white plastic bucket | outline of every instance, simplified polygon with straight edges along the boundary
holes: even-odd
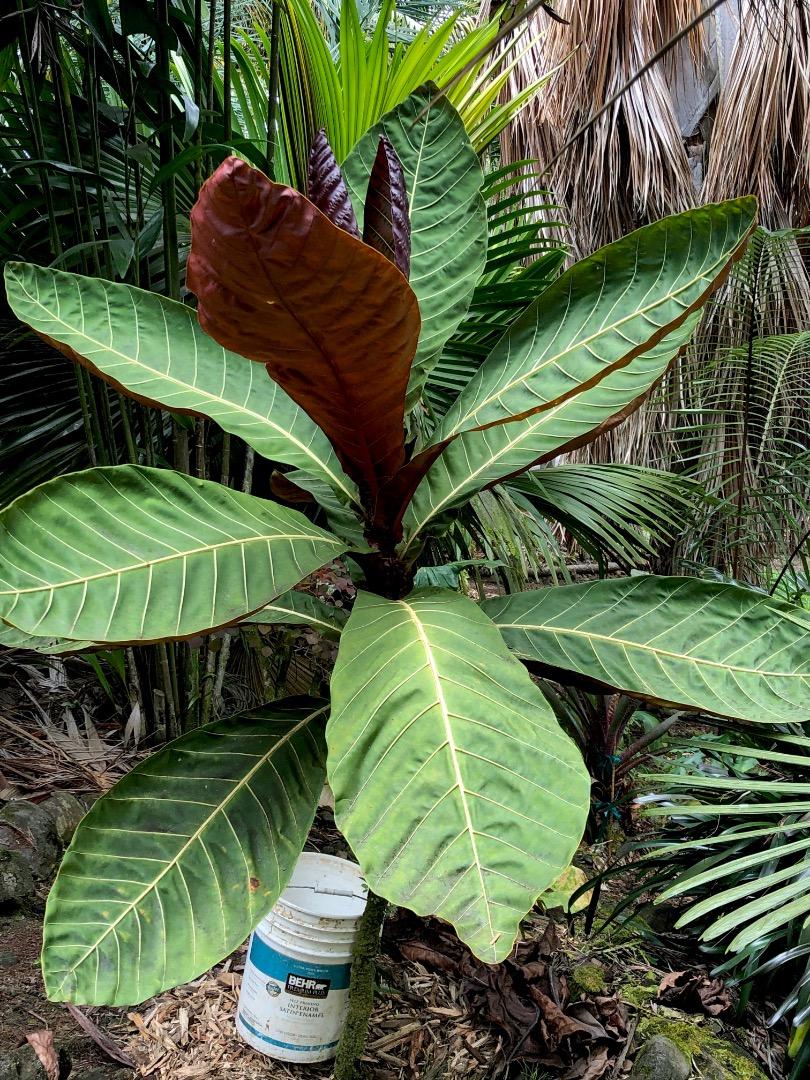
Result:
[[[366,905],[367,888],[355,863],[331,856],[306,852],[301,855],[289,883],[270,913],[251,935],[237,1012],[236,1029],[246,1042],[261,1053],[282,1060],[301,1063],[324,1061],[335,1055],[347,1009],[352,948],[359,920]]]

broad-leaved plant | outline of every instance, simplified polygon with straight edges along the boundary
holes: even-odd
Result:
[[[426,377],[464,315],[485,263],[487,230],[480,163],[453,108],[427,87],[412,95],[363,137],[339,169],[324,137],[313,148],[307,198],[232,156],[206,181],[194,210],[187,282],[198,308],[124,285],[22,264],[7,267],[8,300],[20,319],[69,356],[136,399],[212,420],[279,466],[275,502],[172,471],[131,465],[97,468],[51,480],[0,513],[0,616],[13,634],[50,639],[60,648],[183,639],[244,622],[309,621],[341,636],[329,701],[290,699],[189,732],[138,766],[95,805],[75,835],[48,901],[43,957],[48,994],[57,1001],[130,1004],[198,975],[241,943],[283,890],[307,836],[325,779],[335,792],[335,816],[372,890],[395,903],[448,920],[478,957],[494,963],[509,955],[522,917],[570,861],[584,832],[590,783],[581,758],[520,659],[587,677],[628,694],[751,721],[791,722],[807,711],[809,618],[775,599],[725,584],[652,575],[551,588],[477,601],[450,589],[412,589],[419,554],[472,495],[594,438],[634,410],[690,337],[701,306],[742,251],[756,218],[751,197],[708,206],[648,225],[568,269],[518,316],[422,444],[406,441],[406,411],[419,405]],[[365,576],[351,614],[342,625],[292,589],[319,566],[348,553]],[[324,509],[326,529],[289,503],[310,498]]]

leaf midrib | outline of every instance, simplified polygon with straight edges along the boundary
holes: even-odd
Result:
[[[109,568],[104,572],[85,575],[67,581],[27,588],[0,590],[0,596],[16,596],[42,592],[49,593],[64,587],[70,587],[101,579],[139,571],[159,565],[163,563],[186,558],[235,546],[246,546],[257,542],[266,543],[275,540],[299,540],[320,541],[340,546],[340,541],[333,541],[326,535],[322,537],[311,534],[258,534],[253,537],[232,540],[204,546],[186,551],[178,551],[156,559],[137,562],[120,568]]]
[[[753,668],[706,659],[655,647],[648,644],[618,637],[565,627],[557,627],[550,624],[518,623],[504,623],[493,620],[500,631],[512,629],[526,631],[544,632],[552,635],[584,637],[591,641],[605,642],[610,644],[649,652],[657,656],[662,656],[697,665],[701,665],[742,674],[752,674],[761,677],[796,678],[806,680],[810,676],[801,672],[792,672],[770,671],[759,668]]]
[[[296,723],[285,735],[279,738],[239,782],[222,802],[217,804],[214,810],[188,839],[183,846],[154,880],[147,884],[141,894],[128,904],[126,908],[86,950],[80,959],[74,964],[68,967],[60,985],[60,992],[69,978],[88,958],[115,929],[123,919],[131,914],[149,893],[158,887],[160,882],[179,862],[192,845],[196,843],[217,815],[224,812],[233,798],[248,786],[255,773],[266,764],[268,760],[300,730],[326,711],[329,706],[323,706]]]
[[[181,389],[199,394],[203,399],[219,403],[225,407],[268,426],[287,438],[324,471],[338,488],[353,502],[355,497],[352,493],[319,457],[290,431],[273,422],[269,417],[211,392],[150,367],[137,359],[92,336],[83,330],[79,330],[48,309],[26,289],[18,275],[14,276],[21,290],[45,315],[50,321],[58,323],[71,333],[130,364],[154,378],[163,379]],[[294,401],[295,408],[303,413],[301,407]],[[225,362],[227,350],[223,350],[223,362]],[[79,292],[79,298],[83,309],[83,299]]]
[[[603,326],[596,332],[585,338],[577,340],[575,344],[570,344],[562,350],[497,390],[458,420],[450,431],[445,433],[445,437],[459,434],[463,424],[476,417],[487,405],[506,394],[515,386],[519,386],[546,369],[574,350],[589,346],[590,342],[598,339],[606,333],[614,332],[625,324],[655,309],[677,297],[687,289],[710,276],[717,267],[724,265],[729,260],[722,258],[712,263],[711,267],[688,281],[678,289],[670,291],[652,303],[642,308],[635,308],[631,314],[607,326]],[[666,324],[670,330],[676,329],[678,324],[688,318],[690,311],[683,312],[683,320],[679,316],[670,323]]]
[[[499,935],[495,931],[492,923],[489,899],[483,875],[483,868],[478,852],[476,836],[467,799],[467,794],[459,762],[456,744],[439,672],[434,658],[432,646],[421,621],[413,607],[404,601],[399,601],[415,628],[426,658],[434,684],[436,699],[435,704],[439,707],[445,731],[446,741],[451,760],[465,822],[465,826],[472,852],[475,867],[479,880],[490,937],[490,943],[494,944]]]

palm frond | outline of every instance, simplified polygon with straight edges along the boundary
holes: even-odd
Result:
[[[639,871],[657,866],[654,876],[659,900],[687,901],[677,926],[695,928],[717,971],[742,984],[743,994],[750,993],[751,983],[779,971],[779,984],[772,990],[783,999],[772,1020],[787,1018],[792,1026],[791,1055],[796,1059],[790,1076],[795,1080],[804,1075],[806,1022],[810,1014],[810,951],[805,932],[810,911],[810,830],[806,824],[810,800],[810,739],[800,734],[765,735],[746,729],[731,729],[726,735],[697,737],[670,743],[670,751],[680,751],[683,761],[702,762],[697,768],[645,777],[657,794],[646,797],[648,815],[667,819],[653,840],[640,845],[651,850],[635,865]]]
[[[441,9],[441,17],[420,27],[415,33],[398,34],[401,15],[393,0],[385,0],[370,19],[371,8],[351,0],[342,0],[338,24],[335,4],[314,8],[308,0],[290,0],[282,15],[280,142],[283,153],[282,174],[286,181],[303,190],[307,158],[314,134],[323,126],[339,161],[343,160],[363,133],[388,111],[404,100],[416,87],[430,80],[443,88],[464,71],[448,91],[448,97],[461,114],[474,145],[482,151],[539,91],[549,77],[541,68],[519,93],[504,92],[511,74],[531,39],[526,28],[507,52],[476,61],[467,72],[465,68],[483,47],[495,40],[499,29],[497,18],[481,26],[464,24],[462,14]],[[269,41],[266,28],[258,21],[248,29],[237,29],[233,45],[234,129],[240,150],[250,157],[250,145],[259,153],[262,125],[266,125]]]
[[[810,222],[810,154],[807,147],[810,125],[810,11],[803,0],[771,0],[764,8],[760,0],[746,0],[741,7],[740,28],[719,99],[709,147],[708,167],[701,197],[704,201],[716,201],[749,192],[758,196],[762,223],[773,229],[803,226]]]
[[[768,585],[810,525],[810,415],[806,406],[810,393],[810,287],[802,259],[803,238],[789,231],[772,233],[760,229],[723,291],[711,301],[692,345],[666,381],[661,399],[647,411],[648,435],[652,435],[651,418],[658,428],[648,450],[658,465],[682,471],[700,481],[711,497],[694,533],[679,550],[692,565],[710,565],[744,581]]]
[[[689,524],[699,507],[701,490],[697,484],[677,475],[636,466],[567,464],[536,469],[504,485],[512,492],[519,491],[549,520],[561,526],[570,540],[604,567],[609,559],[615,559],[626,571],[646,566],[663,544],[667,543]]]
[[[507,91],[512,95],[522,92],[536,70],[555,71],[552,81],[507,128],[500,143],[503,162],[530,157],[549,163],[573,136],[672,36],[702,10],[700,0],[681,0],[674,4],[626,4],[618,0],[561,0],[556,9],[566,22],[547,22],[540,13],[534,16],[533,29],[543,32],[511,72]],[[659,63],[623,93],[613,108],[600,117],[555,164],[546,182],[575,225],[571,239],[576,253],[584,256],[642,223],[689,207],[695,198],[688,160],[667,81],[667,66]],[[689,40],[693,48],[700,49],[701,33],[698,28]]]

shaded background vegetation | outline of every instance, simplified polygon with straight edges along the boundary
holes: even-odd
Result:
[[[461,582],[480,591],[571,579],[572,563],[593,574],[654,568],[731,579],[802,602],[810,589],[810,155],[810,21],[802,0],[726,3],[670,50],[666,44],[704,9],[699,1],[558,0],[556,20],[540,8],[518,32],[494,46],[506,9],[458,10],[428,3],[246,3],[235,0],[131,0],[122,4],[21,1],[0,20],[0,260],[19,258],[138,285],[183,300],[188,216],[204,177],[232,150],[301,190],[310,139],[325,122],[341,159],[368,126],[427,78],[447,87],[486,166],[490,240],[487,268],[467,318],[441,356],[413,418],[413,438],[427,435],[512,318],[515,277],[539,294],[573,253],[582,255],[665,213],[751,191],[760,196],[762,227],[661,388],[630,421],[579,454],[479,495],[429,559],[449,566],[442,584]],[[769,977],[785,963],[796,974],[779,1014],[792,1017],[797,1077],[808,1061],[801,1034],[810,1012],[810,946],[807,942],[806,737],[800,729],[765,735],[745,729],[676,734],[666,713],[646,714],[590,688],[545,684],[556,711],[579,740],[598,785],[591,833],[626,815],[639,781],[631,769],[655,747],[667,750],[650,768],[661,827],[639,888],[698,898],[689,923],[705,929],[720,915],[728,919],[709,933],[709,957],[725,972],[748,980]],[[2,421],[0,432],[0,505],[58,473],[97,463],[165,464],[257,493],[269,492],[271,467],[214,425],[131,402],[21,329],[6,309],[0,312]],[[307,691],[329,677],[331,646],[290,630],[253,628],[187,643],[43,663],[79,679],[94,670],[134,738],[150,742],[283,691]],[[352,603],[350,571],[338,564],[312,580],[312,591],[338,606]],[[734,939],[742,895],[758,894],[759,937]],[[592,117],[662,50],[665,55],[591,124]],[[465,68],[487,44],[496,51]],[[728,886],[717,895],[719,867]]]

